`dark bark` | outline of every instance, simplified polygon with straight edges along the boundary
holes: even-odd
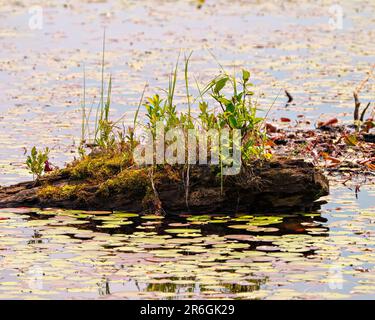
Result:
[[[190,211],[202,213],[220,213],[241,212],[245,213],[264,212],[281,212],[301,210],[311,210],[320,204],[316,201],[322,196],[329,194],[328,179],[311,164],[300,160],[279,159],[273,161],[255,164],[251,167],[243,167],[240,174],[235,176],[225,176],[223,186],[223,194],[221,194],[221,184],[217,172],[206,166],[191,166],[190,173],[190,182],[188,202]],[[24,206],[53,207],[100,210],[124,210],[138,212],[145,210],[144,194],[139,194],[132,192],[113,193],[107,198],[99,197],[96,193],[98,186],[94,185],[87,187],[84,191],[85,197],[74,198],[61,200],[43,199],[37,193],[44,184],[59,186],[76,183],[65,176],[57,175],[51,177],[45,177],[37,184],[30,182],[23,183],[8,187],[0,188],[0,207],[15,207]],[[187,212],[184,182],[174,182],[166,176],[158,181],[156,185],[157,191],[164,210],[168,213],[179,212]]]

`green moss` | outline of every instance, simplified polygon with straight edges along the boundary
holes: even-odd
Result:
[[[69,164],[66,168],[59,170],[56,176],[61,177],[65,180],[65,185],[58,186],[46,185],[41,188],[39,192],[40,199],[55,201],[76,201],[89,204],[93,197],[97,197],[103,200],[106,200],[117,195],[123,195],[126,197],[142,200],[142,203],[151,205],[157,202],[154,192],[151,186],[150,171],[148,167],[141,168],[134,166],[128,152],[112,151],[106,151],[86,156]],[[153,178],[156,188],[162,183],[181,183],[181,173],[184,167],[175,167],[166,165],[162,167],[160,166],[154,168]]]
[[[104,152],[86,156],[79,160],[75,161],[55,175],[66,178],[66,185],[60,186],[44,185],[39,192],[40,199],[47,199],[56,201],[71,200],[86,201],[89,197],[94,195],[104,198],[109,198],[114,195],[119,194],[129,193],[137,197],[143,198],[147,190],[150,186],[150,181],[147,168],[139,168],[131,167],[132,161],[127,152]]]
[[[66,185],[64,186],[46,186],[41,188],[38,193],[39,197],[43,199],[48,199],[57,201],[60,200],[73,200],[77,198],[78,193],[82,190],[83,186],[81,185]]]
[[[148,186],[150,185],[150,180],[147,174],[147,170],[143,168],[144,169],[135,169],[125,170],[113,177],[100,184],[97,195],[107,197],[114,193],[117,194],[127,192],[131,192],[135,194],[144,195]]]
[[[67,168],[69,172],[71,178],[76,179],[82,180],[87,179],[93,179],[99,181],[103,181],[117,175],[122,169],[127,167],[130,163],[129,159],[126,155],[119,153],[111,153],[107,154],[100,154],[92,156],[87,156],[80,160],[73,163]]]

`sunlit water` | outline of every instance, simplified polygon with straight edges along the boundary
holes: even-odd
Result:
[[[332,25],[330,11],[333,1],[241,1],[207,0],[200,10],[194,1],[169,1],[155,0],[133,1],[63,1],[53,0],[43,1],[43,28],[34,30],[29,27],[34,17],[33,5],[40,6],[40,1],[14,1],[0,0],[0,146],[0,186],[30,178],[24,164],[24,146],[29,150],[33,145],[50,147],[53,162],[60,166],[75,156],[80,138],[83,64],[86,68],[87,108],[97,105],[101,77],[100,69],[103,31],[106,27],[106,80],[112,74],[113,80],[112,115],[115,120],[125,113],[125,124],[131,123],[145,83],[149,83],[148,96],[167,87],[169,74],[181,51],[181,58],[193,50],[190,66],[190,92],[197,97],[195,78],[202,86],[220,71],[219,63],[230,72],[246,67],[251,71],[251,79],[255,84],[255,97],[265,112],[277,98],[269,114],[269,121],[281,126],[279,117],[290,117],[292,127],[299,121],[301,127],[313,126],[317,121],[336,116],[342,121],[351,119],[354,106],[352,92],[375,62],[374,1],[340,1],[343,14],[343,25]],[[186,107],[186,97],[184,93],[183,66],[181,62],[176,101],[180,110]],[[375,84],[373,80],[362,91],[360,96],[363,104],[374,98]],[[287,106],[283,89],[287,89],[294,97],[293,104]]]
[[[169,299],[211,298],[260,299],[318,299],[373,298],[375,291],[375,208],[370,206],[363,197],[355,198],[354,192],[341,187],[334,189],[325,206],[318,212],[281,215],[243,215],[229,216],[224,214],[210,215],[183,215],[165,218],[158,216],[139,216],[135,214],[94,212],[24,209],[4,209],[0,211],[0,298],[99,298],[106,299],[123,298],[127,299],[144,298]],[[367,197],[374,197],[374,190],[366,189]]]
[[[43,30],[29,29],[30,7],[40,1],[22,1],[12,2],[0,0],[0,185],[6,185],[31,178],[24,165],[24,148],[48,146],[52,149],[52,161],[60,166],[75,156],[80,135],[83,63],[86,67],[88,104],[97,103],[100,74],[100,55],[103,26],[107,33],[106,70],[112,73],[114,81],[113,114],[115,118],[126,112],[125,124],[131,121],[145,82],[150,84],[149,95],[167,86],[167,77],[180,52],[194,50],[190,70],[202,84],[216,74],[220,69],[207,47],[224,67],[230,70],[246,67],[251,70],[260,104],[266,111],[281,91],[270,113],[269,120],[282,127],[278,120],[281,116],[300,121],[299,127],[310,127],[318,120],[335,116],[349,121],[353,110],[352,91],[364,77],[374,59],[374,1],[341,1],[344,15],[343,29],[332,27],[329,22],[331,1],[208,1],[198,10],[194,1],[63,1],[45,1],[43,7]],[[0,214],[0,298],[218,298],[266,299],[373,298],[375,293],[375,229],[374,186],[370,184],[363,185],[357,199],[354,191],[331,180],[331,194],[320,212],[286,215],[229,217],[224,215],[190,217],[185,215],[165,218],[144,217],[121,214],[109,216],[102,213],[62,212],[40,212],[29,209],[1,209]],[[364,102],[373,98],[374,83],[370,82],[360,95]],[[180,108],[185,108],[185,99],[181,91],[184,85],[180,79],[177,100]],[[287,106],[282,89],[286,89],[294,96],[294,104]]]

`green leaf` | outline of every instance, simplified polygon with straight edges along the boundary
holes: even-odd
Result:
[[[248,82],[248,81],[250,77],[250,72],[244,69],[242,71],[242,76],[244,83]]]
[[[234,105],[231,103],[230,104],[226,106],[226,112],[233,113],[234,113],[235,109]]]
[[[228,80],[228,77],[225,77],[217,81],[214,88],[214,92],[217,94],[224,88]]]
[[[228,120],[230,124],[232,127],[233,128],[237,128],[238,124],[236,118],[232,115],[230,116],[229,116]]]
[[[344,137],[344,139],[345,143],[349,146],[353,146],[357,145],[358,141],[357,136],[354,134],[350,134],[352,135],[348,135]]]
[[[34,146],[31,151],[31,154],[32,158],[35,158],[37,154],[37,151],[35,146]]]
[[[199,103],[199,107],[201,111],[201,112],[205,113],[206,112],[208,107],[207,102],[201,102]]]
[[[227,99],[224,97],[219,97],[221,98],[216,99],[224,105],[227,106],[232,103],[231,102],[231,101]]]

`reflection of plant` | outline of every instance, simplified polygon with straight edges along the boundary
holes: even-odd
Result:
[[[33,175],[34,177],[36,176],[38,180],[44,172],[45,162],[48,161],[49,149],[45,147],[44,151],[39,150],[38,152],[35,146],[34,146],[31,151],[30,155],[27,157],[26,164],[30,171]]]
[[[159,292],[170,293],[174,294],[167,298],[169,299],[176,299],[181,291],[185,293],[193,293],[197,290],[197,285],[195,277],[188,277],[184,278],[178,277],[168,277],[169,282],[159,283],[151,283],[147,284],[146,291],[149,292]],[[225,294],[229,294],[248,293],[250,297],[253,292],[256,296],[256,291],[260,290],[261,285],[266,283],[269,277],[263,277],[265,278],[257,279],[255,278],[248,282],[250,284],[242,285],[240,280],[238,284],[233,281],[233,283],[229,283],[221,282],[220,285],[222,288],[221,292]],[[206,291],[210,290],[206,287],[210,284],[204,284],[204,280],[203,282],[198,284],[199,292],[203,293]],[[180,281],[191,281],[191,284],[185,284],[177,283]]]

